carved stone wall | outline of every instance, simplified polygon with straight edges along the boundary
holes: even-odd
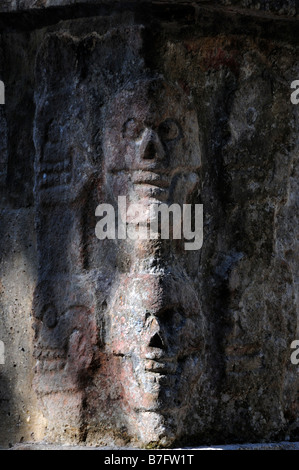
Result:
[[[0,78],[6,85],[6,104],[0,108],[0,194],[1,198],[0,287],[0,338],[5,344],[6,363],[0,366],[0,443],[5,446],[16,442],[46,439],[50,442],[152,446],[299,439],[298,369],[291,361],[291,343],[298,338],[298,108],[291,101],[291,83],[299,77],[296,5],[290,2],[247,2],[158,2],[124,5],[113,2],[55,2],[3,2],[0,18],[1,30]],[[124,196],[127,204],[138,202],[146,210],[154,202],[204,205],[203,246],[197,251],[186,251],[181,240],[99,240],[95,234],[98,204],[110,204],[117,210],[118,196]],[[128,229],[145,226],[144,219],[128,219]]]

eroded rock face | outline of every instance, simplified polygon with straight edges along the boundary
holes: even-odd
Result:
[[[34,377],[28,374],[22,394],[32,385],[39,402],[34,405],[46,420],[45,435],[49,441],[96,444],[131,443],[141,446],[169,446],[174,444],[264,440],[298,438],[298,375],[290,360],[292,340],[298,339],[297,324],[298,290],[298,187],[298,110],[290,101],[290,83],[298,77],[298,48],[290,35],[288,45],[278,27],[277,38],[265,36],[251,24],[245,37],[239,25],[232,35],[224,21],[221,32],[215,32],[215,11],[202,23],[186,9],[186,17],[161,21],[157,9],[147,21],[129,11],[70,20],[27,33],[6,32],[2,38],[2,48],[28,64],[23,80],[26,92],[10,100],[13,83],[22,89],[18,62],[12,59],[6,74],[9,85],[5,112],[1,110],[0,177],[2,218],[7,221],[17,214],[16,222],[1,227],[1,235],[10,242],[2,247],[0,299],[4,310],[3,331],[8,331],[14,314],[20,323],[20,314],[10,312],[10,301],[20,295],[10,280],[25,271],[24,308],[28,328],[31,308],[35,339],[29,341],[30,365],[35,364]],[[98,219],[95,215],[98,204],[111,204],[117,213],[119,198],[141,205],[145,213],[127,217],[127,230],[147,228],[150,204],[204,204],[203,246],[198,250],[186,251],[183,239],[97,239],[95,231]],[[8,397],[9,368],[2,387],[4,400]],[[28,226],[28,245],[22,246],[20,233]],[[20,126],[20,143],[14,137],[15,127]],[[28,422],[27,441],[35,427]],[[16,108],[20,109],[17,122],[13,118]],[[158,29],[151,24],[152,18],[160,24]],[[28,165],[21,159],[21,147]],[[10,272],[7,262],[14,259]]]

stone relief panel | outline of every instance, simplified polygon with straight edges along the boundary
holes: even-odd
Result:
[[[60,425],[78,429],[78,436],[90,429],[126,426],[127,435],[144,443],[148,441],[170,443],[175,439],[184,416],[200,379],[204,357],[204,339],[205,321],[201,312],[201,303],[185,256],[181,240],[96,240],[94,211],[99,201],[117,206],[118,196],[124,196],[128,203],[138,202],[147,210],[153,202],[186,205],[200,190],[201,145],[196,112],[190,99],[179,86],[146,72],[131,74],[129,83],[114,90],[107,77],[100,76],[96,88],[80,85],[80,65],[76,62],[81,43],[66,35],[52,35],[47,38],[42,46],[37,63],[37,75],[41,77],[35,120],[36,171],[35,192],[39,258],[39,280],[35,296],[34,312],[36,320],[36,388],[48,418],[53,412]],[[44,69],[44,59],[55,57],[58,67],[66,56],[67,70],[61,70],[58,77]],[[145,224],[143,220],[128,221],[128,227]],[[91,54],[104,44],[97,38]],[[99,421],[87,417],[92,409]],[[111,394],[115,396],[114,403],[109,404]],[[107,384],[107,373],[114,379]],[[70,413],[73,417],[70,425],[67,417]],[[98,70],[92,70],[91,81]]]
[[[283,252],[287,242],[282,227],[288,227],[296,185],[284,186],[295,164],[295,135],[292,110],[282,102],[289,96],[287,69],[294,64],[280,62],[281,50],[262,41],[257,43],[241,38],[216,38],[211,49],[211,38],[183,39],[179,42],[159,37],[149,47],[140,28],[130,26],[127,30],[114,30],[102,35],[95,33],[79,38],[62,32],[50,34],[41,46],[36,67],[37,84],[34,139],[36,148],[35,183],[36,228],[38,236],[39,272],[34,304],[36,360],[35,386],[45,414],[52,424],[51,436],[60,437],[66,428],[69,436],[89,443],[134,442],[140,445],[166,446],[189,439],[200,443],[243,434],[249,441],[254,436],[275,437],[286,428],[286,416],[296,409],[296,397],[289,384],[296,379],[288,372],[288,345],[296,334],[296,275],[292,255]],[[187,253],[182,240],[96,239],[96,206],[106,203],[113,206],[117,215],[118,197],[125,197],[127,205],[139,203],[147,215],[151,204],[204,204],[204,243],[201,250]],[[126,228],[132,232],[149,224],[142,214],[127,217]],[[148,69],[144,60],[145,51],[154,52]]]
[[[194,389],[200,380],[205,349],[205,322],[201,312],[201,304],[192,279],[188,274],[183,247],[177,240],[159,240],[125,240],[121,246],[121,252],[129,254],[129,269],[118,274],[117,287],[110,298],[107,311],[106,352],[121,364],[116,368],[121,374],[121,383],[123,391],[121,404],[131,428],[143,442],[147,441],[171,443],[183,421],[183,415],[190,412],[188,405],[194,398]],[[146,213],[151,203],[178,204],[182,207],[198,187],[201,162],[201,150],[197,117],[190,101],[182,90],[160,78],[139,80],[117,95],[107,107],[105,117],[104,152],[107,193],[116,202],[118,195],[126,196],[129,204],[138,202]],[[141,226],[146,223],[142,215],[127,224]]]
[[[297,381],[290,369],[289,349],[293,336],[297,334],[298,303],[297,284],[293,261],[297,258],[291,220],[296,227],[296,192],[292,175],[296,174],[297,130],[298,108],[290,103],[290,84],[299,71],[294,53],[284,51],[283,43],[248,38],[226,36],[212,41],[208,38],[184,41],[177,49],[170,40],[160,62],[165,73],[174,62],[177,66],[171,77],[191,90],[197,104],[199,124],[204,136],[204,147],[202,163],[202,200],[205,210],[204,241],[199,269],[199,285],[204,313],[211,329],[209,339],[209,365],[210,403],[216,417],[211,428],[212,434],[217,429],[230,440],[236,431],[250,440],[254,436],[277,436],[285,433],[287,417],[291,414],[294,420],[293,429],[299,424],[294,416],[297,406],[297,385],[290,394],[290,382],[294,385]],[[193,69],[193,60],[199,65]]]

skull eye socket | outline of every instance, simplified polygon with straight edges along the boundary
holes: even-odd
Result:
[[[135,119],[133,118],[129,118],[124,124],[122,128],[122,136],[123,138],[127,138],[131,140],[136,140],[140,138],[144,130],[143,126]]]
[[[160,139],[164,142],[169,142],[178,139],[181,135],[181,130],[179,126],[174,120],[170,119],[166,119],[165,121],[161,123],[158,130]]]

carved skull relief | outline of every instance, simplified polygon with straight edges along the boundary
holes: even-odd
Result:
[[[201,373],[200,362],[204,347],[203,340],[204,322],[201,313],[200,303],[192,281],[181,264],[185,253],[179,250],[173,240],[159,240],[127,241],[122,244],[122,249],[130,252],[130,268],[125,272],[119,274],[118,286],[111,298],[107,314],[108,327],[105,348],[122,362],[122,382],[124,390],[124,407],[129,415],[137,413],[138,432],[145,437],[149,429],[157,429],[152,438],[157,441],[163,433],[163,426],[175,425],[190,400]],[[107,190],[115,202],[120,195],[126,196],[129,202],[137,202],[147,207],[156,202],[184,204],[198,183],[197,172],[201,163],[198,125],[196,115],[187,98],[178,88],[161,79],[141,81],[116,96],[107,111],[106,128],[104,139],[105,167]],[[185,393],[186,381],[190,383],[189,394]],[[137,218],[134,223],[145,223]]]

